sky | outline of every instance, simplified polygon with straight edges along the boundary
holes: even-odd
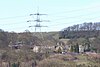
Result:
[[[41,14],[48,14],[46,15],[40,16],[40,19],[43,20],[49,20],[49,22],[41,22],[40,24],[44,26],[49,26],[47,27],[43,27],[41,28],[41,32],[47,32],[56,31],[60,31],[65,28],[69,26],[71,26],[75,24],[81,24],[85,22],[100,22],[100,0],[0,0],[0,29],[3,29],[4,31],[15,32],[25,32],[23,31],[28,30],[32,32],[35,32],[35,28],[33,27],[29,28],[29,26],[33,26],[37,23],[35,22],[26,22],[30,20],[34,20],[36,19],[36,15],[30,16],[30,14],[34,14],[38,12]],[[37,27],[37,31],[40,31],[39,27],[38,29]]]

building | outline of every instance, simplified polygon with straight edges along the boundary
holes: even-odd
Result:
[[[21,42],[15,42],[17,43],[12,44],[14,43],[11,43],[7,46],[10,47],[12,49],[21,49],[19,48],[23,47],[23,43]]]
[[[33,52],[37,52],[36,53],[40,52],[40,46],[39,45],[35,45],[33,48]]]
[[[83,53],[84,51],[84,46],[83,45],[79,45],[79,53]]]

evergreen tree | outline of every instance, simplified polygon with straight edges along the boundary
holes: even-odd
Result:
[[[76,45],[74,45],[73,48],[73,52],[76,52]]]
[[[75,46],[75,52],[79,53],[79,47],[78,42]]]
[[[72,44],[70,50],[72,53],[74,50]]]

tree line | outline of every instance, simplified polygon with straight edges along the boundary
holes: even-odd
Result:
[[[74,38],[87,37],[95,37],[100,36],[100,22],[94,22],[96,23],[91,22],[87,23],[85,22],[82,24],[78,24],[71,26],[68,27],[63,29],[63,30],[60,31],[60,38]]]

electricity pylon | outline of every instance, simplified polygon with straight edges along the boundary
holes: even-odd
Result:
[[[40,16],[44,15],[48,15],[47,14],[43,14],[38,13],[34,14],[30,14],[30,16],[34,15],[32,16],[36,15],[37,16],[35,20],[30,20],[26,22],[32,22],[32,21],[37,23],[33,26],[28,26],[31,27],[35,27],[35,31],[36,33],[38,27],[39,28],[41,33],[41,27],[49,27],[47,26],[43,26],[39,23],[44,22],[50,22],[47,20],[40,20]]]

